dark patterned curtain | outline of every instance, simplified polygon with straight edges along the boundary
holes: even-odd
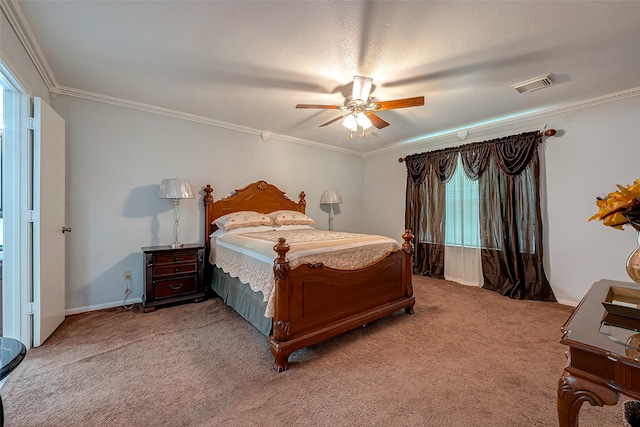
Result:
[[[421,154],[410,156],[405,159],[408,173],[407,178],[405,220],[406,228],[411,229],[416,237],[414,256],[414,274],[444,279],[445,203],[445,185],[452,177],[456,168],[457,152],[451,152],[439,151],[427,156]]]
[[[417,231],[417,249],[414,255],[414,273],[444,279],[445,184],[455,172],[456,158],[460,155],[465,175],[472,180],[478,180],[480,218],[481,252],[484,287],[512,298],[556,301],[544,271],[543,262],[542,224],[539,204],[540,193],[538,148],[542,138],[537,131],[464,146],[413,155],[405,158],[407,169],[407,200],[405,216],[406,227]]]

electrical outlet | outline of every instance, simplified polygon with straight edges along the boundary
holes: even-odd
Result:
[[[131,280],[131,274],[132,274],[131,270],[125,270],[124,273],[124,280]]]

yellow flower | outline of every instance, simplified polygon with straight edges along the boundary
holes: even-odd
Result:
[[[599,211],[588,220],[590,221],[596,219],[602,220],[604,225],[622,230],[624,225],[629,224],[633,226],[637,229],[640,225],[638,221],[640,213],[640,178],[634,182],[635,183],[625,187],[617,184],[618,191],[610,193],[604,198],[598,198],[596,201]]]
[[[617,229],[624,229],[621,227],[629,221],[621,212],[616,212],[603,218],[603,223],[604,225],[613,227]]]
[[[628,197],[633,199],[637,199],[640,198],[640,179],[639,179],[634,182],[634,184],[630,185],[627,187],[623,187],[619,185],[617,186],[622,194],[626,195]]]

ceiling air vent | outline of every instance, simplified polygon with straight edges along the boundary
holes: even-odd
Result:
[[[550,75],[548,74],[531,79],[511,86],[519,93],[527,92],[543,88],[552,85],[552,81]]]
[[[360,134],[360,138],[365,139],[370,139],[379,137],[379,134],[375,132],[371,132],[367,133],[363,134],[365,135]]]

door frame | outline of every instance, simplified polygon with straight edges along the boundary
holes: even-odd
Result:
[[[29,148],[30,134],[29,130],[30,104],[31,97],[28,88],[18,80],[17,75],[7,63],[5,59],[0,57],[0,83],[4,89],[4,106],[11,107],[8,112],[3,109],[4,122],[3,151],[3,210],[4,228],[2,310],[2,324],[3,336],[19,339],[30,349],[32,341],[32,316],[27,302],[31,301],[32,261],[30,240],[32,224],[26,221],[26,212],[33,207],[30,198],[31,153]]]

